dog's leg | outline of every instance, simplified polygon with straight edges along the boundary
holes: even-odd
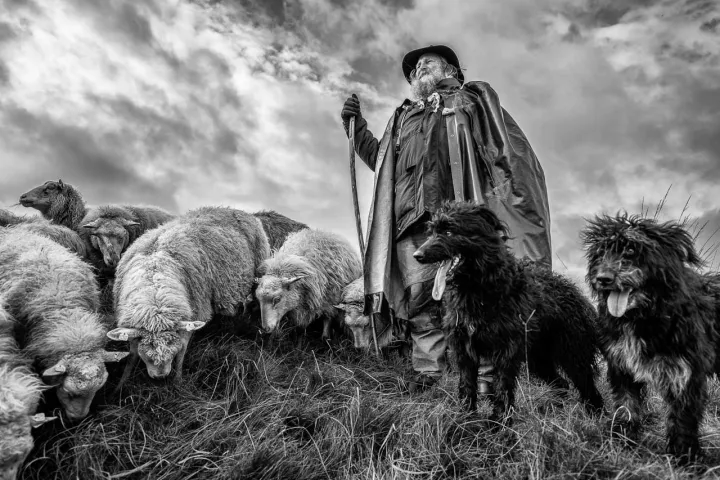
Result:
[[[459,374],[459,399],[464,405],[467,411],[475,411],[477,408],[477,399],[478,385],[477,380],[479,367],[478,362],[471,357],[467,352],[462,342],[456,342],[456,357]]]
[[[573,384],[578,390],[580,397],[583,402],[587,412],[591,414],[600,414],[603,410],[603,400],[601,395],[597,389],[595,382],[596,370],[593,368],[592,359],[587,359],[589,362],[575,364],[563,368]]]
[[[547,357],[542,358],[538,357],[529,360],[528,368],[530,373],[546,383],[555,389],[560,390],[565,397],[570,387],[569,383],[562,377],[558,373],[555,366]]]
[[[705,407],[707,397],[706,384],[707,378],[705,374],[701,373],[690,378],[686,387],[682,392],[678,392],[670,384],[664,394],[665,398],[669,406],[669,412],[666,423],[667,439],[668,439],[667,452],[678,458],[681,464],[685,464],[696,459],[699,451],[698,429]]]
[[[499,361],[496,365],[496,388],[495,393],[492,399],[493,405],[493,411],[490,420],[498,422],[503,422],[510,409],[514,406],[515,394],[515,390],[517,382],[517,378],[521,362],[517,355],[509,355],[505,357],[505,361]],[[508,418],[505,424],[509,424],[512,421]]]
[[[627,439],[632,443],[636,443],[638,438],[640,425],[640,418],[642,406],[642,399],[641,392],[643,384],[634,380],[634,377],[610,361],[608,361],[608,379],[615,406],[611,427],[613,436]]]

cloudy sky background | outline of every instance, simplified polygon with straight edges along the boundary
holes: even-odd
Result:
[[[60,178],[76,186],[90,204],[118,202],[155,204],[178,213],[203,205],[225,205],[250,210],[273,209],[315,227],[339,232],[356,244],[346,139],[338,114],[347,95],[357,92],[373,133],[380,135],[392,111],[409,93],[399,65],[405,51],[431,43],[447,43],[457,51],[467,78],[488,81],[528,136],[545,170],[550,198],[555,269],[582,280],[584,261],[577,236],[586,216],[623,209],[639,214],[642,203],[653,208],[668,192],[661,219],[679,218],[683,212],[707,224],[699,245],[720,226],[720,8],[715,0],[472,0],[283,0],[198,1],[148,0],[141,2],[126,0],[1,0],[0,5],[0,208],[14,205],[21,193],[47,180]],[[358,178],[362,215],[365,222],[372,188],[372,173],[358,160]]]

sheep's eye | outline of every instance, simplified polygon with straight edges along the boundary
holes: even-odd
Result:
[[[445,234],[447,236],[451,236],[454,234],[450,231],[446,231]]]
[[[635,254],[635,250],[632,248],[627,248],[625,251],[626,254],[629,255],[633,255]]]
[[[276,297],[272,299],[273,306],[277,306],[278,302],[279,304],[280,298],[281,297]]]

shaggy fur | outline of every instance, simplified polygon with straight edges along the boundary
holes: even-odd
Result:
[[[429,238],[414,254],[420,263],[443,262],[439,268],[435,286],[448,282],[442,299],[445,311],[443,327],[456,354],[460,373],[459,396],[470,410],[476,409],[478,368],[480,356],[490,358],[495,368],[492,420],[500,420],[514,404],[514,395],[520,366],[525,359],[530,372],[547,383],[565,389],[569,384],[557,373],[560,367],[579,391],[581,397],[590,411],[602,410],[602,400],[593,381],[597,373],[596,356],[598,352],[596,335],[594,330],[595,312],[591,304],[571,281],[529,261],[516,259],[505,244],[506,227],[489,208],[469,202],[445,203],[432,217],[428,225]]]
[[[42,217],[36,216],[24,216],[16,215],[9,211],[4,209],[0,209],[0,227],[5,227],[22,223],[33,222],[38,220]]]
[[[39,211],[43,217],[56,224],[62,225],[75,231],[87,212],[85,203],[80,193],[71,185],[59,180],[46,182],[21,195],[19,202],[25,207],[33,208]]]
[[[39,219],[36,221],[17,224],[9,228],[19,232],[30,232],[50,239],[63,246],[83,259],[88,258],[88,253],[85,244],[79,235],[74,231],[61,225],[54,224],[44,219]]]
[[[374,344],[370,319],[369,315],[363,315],[364,303],[364,278],[360,277],[349,284],[343,289],[341,303],[335,306],[339,309],[344,312],[344,317],[345,325],[352,333],[355,348],[362,349],[369,349]],[[394,340],[394,334],[391,322],[378,314],[375,319],[375,323],[378,345],[379,349],[389,346]]]
[[[256,295],[260,304],[263,329],[269,332],[276,330],[281,319],[286,316],[291,323],[304,328],[317,318],[324,318],[323,337],[330,338],[330,329],[335,319],[341,324],[341,313],[334,307],[341,301],[343,289],[352,281],[362,275],[362,267],[358,253],[352,247],[348,241],[336,234],[313,229],[305,229],[289,235],[282,247],[263,263],[262,270],[263,276],[258,281]]]
[[[248,295],[261,262],[270,255],[267,238],[259,220],[246,212],[229,208],[205,207],[190,212],[146,233],[131,245],[123,256],[117,269],[114,290],[117,327],[110,335],[117,340],[131,340],[132,357],[126,368],[121,384],[128,378],[139,356],[145,362],[149,375],[156,378],[168,375],[174,363],[176,382],[181,379],[183,358],[191,335],[190,329],[200,328],[215,314],[235,316]]]
[[[141,235],[147,231],[155,228],[175,218],[173,214],[154,206],[104,205],[91,208],[80,223],[78,230],[88,249],[92,254],[91,262],[99,269],[108,268],[113,271],[118,263],[123,252]]]
[[[588,259],[587,280],[598,302],[601,346],[608,363],[608,378],[617,410],[616,428],[634,440],[638,434],[642,404],[641,388],[647,384],[654,386],[668,404],[669,412],[666,423],[667,451],[684,461],[694,458],[699,452],[698,430],[707,400],[706,379],[714,370],[718,342],[717,319],[717,281],[715,277],[700,275],[696,270],[702,263],[689,233],[677,222],[659,223],[650,219],[618,213],[616,217],[598,216],[588,222],[581,234]]]
[[[104,351],[107,327],[96,312],[98,307],[98,287],[90,266],[63,247],[43,236],[15,228],[0,229],[0,290],[4,296],[8,313],[16,319],[22,331],[20,342],[24,352],[58,388],[57,394],[69,419],[76,420],[86,416],[95,393],[107,380],[104,361],[116,361],[125,356]]]
[[[15,323],[4,309],[2,299],[0,299],[0,478],[14,479],[21,465],[33,446],[31,427],[45,421],[44,415],[33,417],[38,405],[45,384],[30,369],[30,361],[21,354],[14,337]]]
[[[293,220],[283,215],[271,210],[263,210],[253,213],[262,223],[263,228],[267,236],[272,251],[278,250],[283,244],[289,234],[309,228],[306,224]]]

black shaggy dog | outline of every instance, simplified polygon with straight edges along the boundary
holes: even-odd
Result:
[[[614,217],[597,215],[581,232],[588,261],[587,281],[598,300],[599,311],[600,345],[608,363],[608,378],[617,411],[612,430],[635,442],[639,431],[642,400],[641,388],[646,384],[652,384],[663,397],[669,408],[666,426],[668,452],[678,457],[683,462],[694,459],[699,452],[698,429],[707,400],[706,385],[707,376],[713,373],[718,339],[716,304],[718,281],[714,276],[700,274],[694,269],[702,264],[689,233],[677,222],[659,223],[651,219],[621,214]]]
[[[413,254],[420,263],[440,262],[432,294],[438,299],[442,296],[445,311],[443,327],[456,354],[460,374],[459,395],[470,411],[476,409],[477,393],[478,357],[482,355],[491,359],[496,370],[492,420],[500,420],[514,404],[514,393],[521,364],[526,360],[530,373],[556,387],[567,389],[570,385],[557,373],[560,367],[578,390],[589,411],[598,412],[602,410],[602,399],[595,385],[598,352],[594,322],[596,314],[590,302],[571,281],[529,261],[516,259],[505,244],[507,228],[489,208],[469,202],[444,203],[428,223],[429,239]]]

